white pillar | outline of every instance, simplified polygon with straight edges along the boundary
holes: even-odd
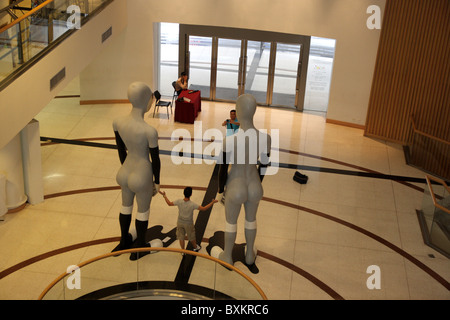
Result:
[[[24,183],[24,187],[25,193],[28,197],[28,202],[33,205],[40,203],[44,201],[43,181],[42,172],[42,163],[41,154],[40,135],[39,122],[33,119],[21,132],[21,139],[23,163]]]
[[[18,134],[3,148],[0,151],[0,174],[3,174],[6,178],[6,206],[9,210],[18,208],[27,201],[24,190],[23,167],[20,133]]]

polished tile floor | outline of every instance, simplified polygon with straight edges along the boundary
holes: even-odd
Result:
[[[257,247],[260,253],[255,261],[260,273],[253,274],[239,261],[234,265],[253,279],[270,299],[449,299],[450,263],[448,259],[424,244],[415,209],[421,209],[424,183],[401,183],[388,179],[381,179],[376,173],[424,179],[424,173],[405,164],[402,147],[391,143],[364,137],[363,130],[325,123],[325,116],[260,107],[255,116],[255,126],[271,130],[279,130],[279,163],[300,165],[301,172],[309,176],[308,184],[301,185],[293,181],[294,169],[280,168],[276,175],[266,177],[263,183],[265,199],[261,202],[258,214]],[[0,299],[36,299],[52,280],[66,271],[67,267],[110,252],[118,242],[109,242],[71,250],[67,246],[119,236],[118,216],[121,205],[119,188],[101,189],[116,186],[115,176],[120,164],[116,150],[68,144],[44,144],[41,149],[45,196],[57,195],[36,206],[28,205],[20,212],[7,214],[0,224]],[[83,139],[104,144],[113,144],[112,120],[128,113],[130,104],[94,105],[79,105],[79,98],[56,98],[38,116],[42,136],[63,139]],[[161,185],[171,199],[181,198],[184,185],[196,186],[192,199],[201,203],[215,166],[206,164],[174,165],[170,156],[162,155]],[[194,125],[177,123],[162,110],[155,118],[147,114],[144,119],[157,129],[160,137],[160,149],[169,151],[178,143],[169,140],[175,129],[186,129],[193,134]],[[234,104],[203,101],[199,117],[204,131],[209,128],[221,128],[220,124],[226,119]],[[175,227],[177,211],[167,206],[161,196],[156,196],[151,203],[150,226],[161,225],[165,234]],[[225,227],[224,207],[219,203],[214,206],[206,226],[204,237],[205,241]],[[182,258],[179,254],[166,260],[171,266],[159,266],[156,271],[171,279]],[[204,270],[204,263],[196,262],[190,280],[214,276]],[[379,266],[379,289],[368,289],[372,274],[368,267]],[[242,214],[240,216],[237,243],[245,243]],[[78,86],[75,80],[60,95],[78,94]],[[374,177],[353,175],[348,171],[374,172]],[[141,258],[141,266],[161,253]],[[115,270],[118,276],[126,272],[125,261],[123,269]],[[207,243],[203,241],[201,253],[206,253]],[[45,254],[58,249],[65,249],[54,255]],[[28,260],[43,255],[44,259]],[[178,248],[177,240],[170,247]],[[57,194],[68,191],[68,195]]]

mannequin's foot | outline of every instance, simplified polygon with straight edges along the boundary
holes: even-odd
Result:
[[[234,265],[234,263],[231,257],[226,256],[225,253],[226,252],[222,252],[221,254],[220,252],[218,259],[219,259],[231,265]],[[232,270],[228,268],[229,267],[223,266],[229,270]]]
[[[131,248],[133,243],[133,239],[131,234],[129,234],[124,238],[122,238],[120,242],[111,252],[126,250]]]
[[[151,251],[146,251],[142,252],[132,252],[130,255],[130,260],[135,261],[151,253],[149,252]],[[133,247],[135,248],[149,248],[151,247],[150,244],[146,243],[148,244],[137,246]]]
[[[248,248],[246,245],[245,250],[245,262],[247,265],[251,265],[255,263],[256,258],[257,254],[257,250],[254,246],[252,251],[248,251],[247,248]]]

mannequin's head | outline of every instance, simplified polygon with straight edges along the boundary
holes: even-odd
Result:
[[[249,94],[245,94],[240,96],[237,100],[236,105],[236,115],[240,122],[241,121],[250,121],[253,119],[254,113],[255,115],[257,105],[256,100],[253,95]]]
[[[149,87],[145,83],[141,82],[135,82],[129,85],[128,92],[128,98],[134,108],[143,109],[144,113],[148,111],[152,105],[153,99],[153,93]]]

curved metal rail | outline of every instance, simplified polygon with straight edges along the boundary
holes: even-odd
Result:
[[[120,251],[113,252],[106,254],[100,256],[86,261],[78,265],[80,269],[86,266],[107,258],[129,253],[151,252],[166,252],[181,253],[200,257],[211,261],[217,263],[230,270],[235,272],[245,279],[250,284],[255,288],[263,300],[267,300],[268,299],[262,289],[258,286],[256,282],[240,270],[233,266],[223,261],[205,254],[200,253],[181,249],[171,248],[153,247],[148,248],[143,248],[131,249]],[[48,286],[41,294],[37,300],[43,300],[50,290],[67,276],[69,275],[67,272],[62,274],[53,281]]]

